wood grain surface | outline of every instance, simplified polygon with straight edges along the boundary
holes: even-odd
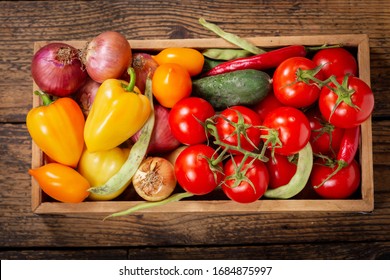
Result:
[[[390,92],[390,1],[237,1],[230,0],[214,1],[170,1],[140,0],[136,1],[0,1],[0,8],[0,190],[0,258],[5,259],[188,259],[194,258],[219,259],[390,259]],[[29,73],[34,41],[73,40],[88,40],[105,30],[116,30],[123,33],[128,39],[159,39],[212,38],[217,37],[198,23],[199,16],[218,24],[225,30],[244,37],[265,36],[354,34],[368,34],[370,42],[371,84],[376,101],[372,125],[375,195],[375,210],[370,213],[292,213],[288,212],[253,214],[140,214],[103,222],[101,215],[36,215],[31,212],[31,180],[27,172],[31,162],[31,140],[25,127],[25,117],[32,104],[32,79]]]

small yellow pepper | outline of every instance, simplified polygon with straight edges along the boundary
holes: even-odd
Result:
[[[89,152],[86,148],[84,151],[79,161],[78,170],[81,175],[87,179],[92,187],[103,185],[105,183],[113,176],[118,172],[127,159],[130,151],[131,150],[127,148],[122,148],[116,147],[107,151]],[[116,192],[108,194],[98,194],[92,193],[89,195],[89,199],[94,200],[111,200],[115,198],[121,194],[127,187],[130,184],[131,180],[123,183],[122,185]]]
[[[72,167],[76,167],[84,147],[83,133],[85,121],[84,116],[79,106],[73,99],[66,97],[60,98],[53,102],[47,94],[40,91],[33,92],[41,97],[43,101],[43,105],[32,109],[28,112],[26,119],[27,128],[33,140],[44,153],[56,162]]]
[[[84,135],[85,143],[88,151],[92,152],[108,150],[118,146],[136,133],[145,123],[151,112],[151,107],[148,98],[138,92],[135,86],[135,72],[133,68],[129,68],[130,79],[130,83],[115,79],[109,79],[104,81],[101,85],[98,90],[85,124]]]
[[[82,175],[72,168],[58,163],[50,163],[37,168],[29,170],[29,174],[35,178],[43,191],[51,197],[61,202],[74,203],[82,202],[89,194],[88,190],[90,187],[89,183]]]

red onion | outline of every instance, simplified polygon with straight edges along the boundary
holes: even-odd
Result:
[[[86,69],[90,77],[97,82],[102,83],[104,80],[112,78],[117,79],[123,74],[130,64],[132,59],[132,53],[130,44],[122,34],[114,31],[106,31],[94,38],[87,44],[86,48],[81,51],[81,58],[86,67]]]
[[[67,96],[75,92],[84,82],[88,74],[84,70],[81,62],[78,56],[78,50],[70,45],[63,43],[50,43],[43,47],[36,52],[32,60],[31,68],[32,76],[35,82],[41,90],[49,94],[61,97]]]
[[[150,78],[152,78],[155,70],[156,70],[159,65],[158,64],[152,57],[150,54],[144,53],[135,53],[133,54],[132,63],[132,67],[134,68],[136,75],[136,85],[140,90],[143,93],[145,90],[145,86],[147,77],[150,75]]]
[[[168,118],[170,109],[164,107],[156,103],[154,106],[155,117],[155,121],[154,128],[149,145],[148,150],[148,154],[160,154],[169,152],[175,149],[182,144],[174,137],[172,133],[168,122]],[[132,142],[136,142],[139,138],[140,132],[139,130],[136,134],[131,137]]]
[[[75,94],[74,97],[75,100],[79,105],[85,117],[87,117],[91,108],[93,102],[95,98],[97,91],[101,84],[88,77],[86,81]]]

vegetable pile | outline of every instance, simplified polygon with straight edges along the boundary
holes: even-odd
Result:
[[[60,202],[78,203],[87,200],[118,200],[129,199],[125,192],[133,187],[132,200],[146,200],[135,207],[108,217],[125,215],[144,208],[153,207],[193,196],[201,196],[221,190],[227,198],[238,203],[252,203],[260,199],[289,199],[298,195],[305,188],[318,198],[345,199],[353,196],[360,187],[361,168],[357,156],[360,138],[360,125],[371,116],[374,106],[374,96],[369,86],[359,78],[356,58],[349,50],[340,46],[320,46],[315,48],[296,45],[264,50],[233,34],[225,32],[215,25],[200,18],[201,25],[237,46],[233,49],[197,49],[176,47],[148,53],[134,51],[124,36],[116,31],[105,32],[92,39],[82,50],[62,43],[51,43],[38,50],[32,60],[32,76],[40,90],[34,92],[42,99],[42,105],[30,110],[26,118],[27,128],[33,140],[45,154],[44,166],[28,170],[47,195]]]

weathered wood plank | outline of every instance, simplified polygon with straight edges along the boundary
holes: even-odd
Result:
[[[128,255],[128,249],[124,248],[117,248],[119,249],[112,248],[108,249],[90,248],[64,248],[50,249],[34,248],[30,249],[22,248],[23,249],[15,248],[9,248],[0,250],[0,259],[5,260],[120,260],[127,259]]]
[[[243,260],[250,259],[273,260],[277,259],[284,260],[303,260],[307,259],[322,260],[386,260],[390,259],[390,242],[348,242],[346,243],[327,243],[309,244],[305,243],[291,244],[268,244],[262,245],[260,244],[241,246],[234,245],[230,246],[197,246],[149,247],[125,247],[120,249],[104,248],[89,248],[43,249],[39,248],[27,249],[23,248],[19,250],[11,249],[0,251],[0,258],[10,260],[84,260],[89,259],[98,260],[102,259],[107,260],[154,260],[158,259],[167,260],[189,260],[194,259],[211,260],[226,259]]]

